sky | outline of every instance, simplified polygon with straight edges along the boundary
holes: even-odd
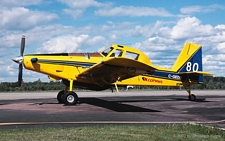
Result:
[[[219,0],[208,1],[204,0],[159,0],[88,0],[0,0],[0,71],[0,82],[16,82],[18,73],[18,64],[14,63],[11,59],[19,56],[21,36],[26,35],[26,44],[24,54],[43,53],[78,52],[95,52],[111,46],[113,44],[118,44],[127,45],[138,49],[144,52],[149,58],[153,64],[162,67],[171,68],[185,43],[190,42],[196,43],[201,45],[203,49],[203,70],[214,74],[214,76],[225,76],[225,0]],[[23,81],[30,82],[40,79],[43,81],[49,81],[46,75],[24,69],[23,72]]]

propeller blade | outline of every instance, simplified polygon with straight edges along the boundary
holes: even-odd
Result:
[[[18,79],[18,86],[20,87],[22,83],[22,79],[23,81],[22,76],[22,72],[23,68],[22,64],[19,64],[19,68]]]
[[[20,52],[20,56],[23,56],[25,45],[25,37],[26,36],[22,35],[21,42]]]

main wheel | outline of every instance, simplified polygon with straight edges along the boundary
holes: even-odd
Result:
[[[196,100],[196,96],[194,94],[190,94],[192,95],[189,95],[188,99],[191,101],[195,101]]]
[[[73,105],[77,104],[78,98],[77,94],[74,92],[69,91],[69,93],[68,91],[65,95],[64,93],[63,100],[65,105]]]
[[[64,90],[62,90],[58,93],[57,98],[57,99],[59,103],[63,103],[64,101],[63,100]]]

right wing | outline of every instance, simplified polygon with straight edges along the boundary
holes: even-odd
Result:
[[[85,79],[86,78],[88,77],[89,78],[91,77],[93,82],[99,85],[111,84],[116,82],[117,81],[121,81],[125,79],[133,77],[138,75],[145,74],[153,74],[154,70],[156,70],[153,66],[145,64],[141,62],[131,59],[119,57],[120,58],[110,58],[102,62],[95,65],[89,69],[78,75],[78,79],[81,78]]]

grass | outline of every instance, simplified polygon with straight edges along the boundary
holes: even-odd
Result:
[[[73,128],[47,128],[25,129],[18,129],[0,130],[0,141],[53,141],[51,140],[58,141],[71,141],[77,140],[98,141],[156,141],[213,141],[225,141],[225,131],[220,130],[216,128],[201,126],[202,125],[181,124],[179,125],[153,126],[92,126]]]

